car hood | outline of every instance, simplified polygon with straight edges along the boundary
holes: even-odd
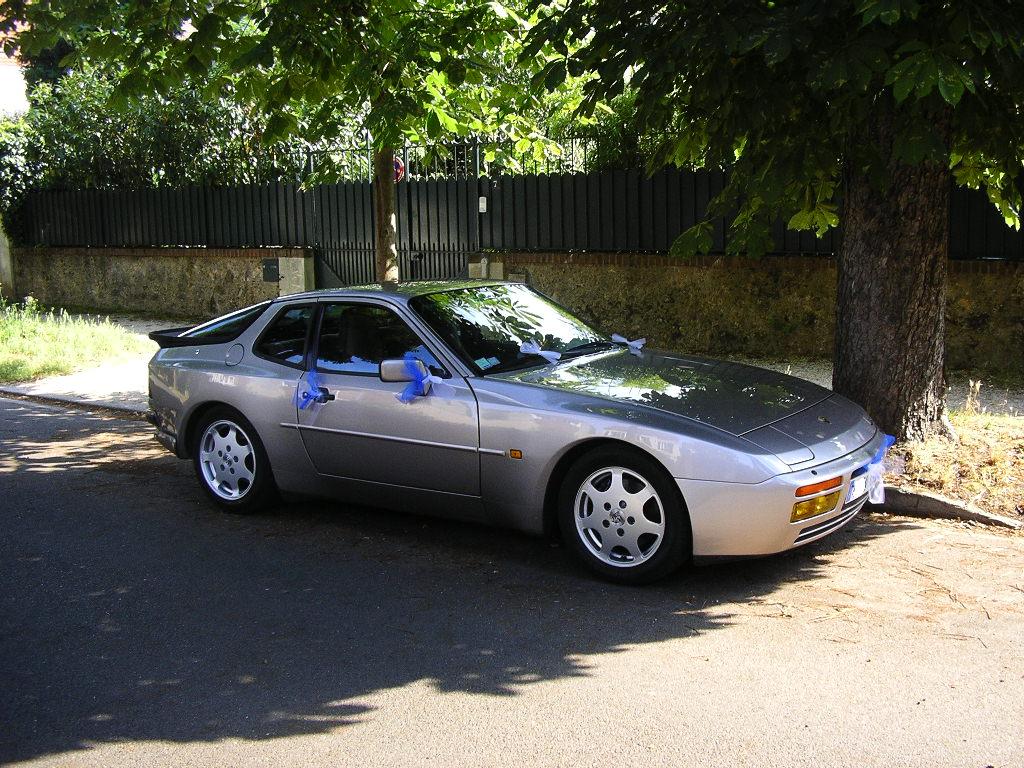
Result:
[[[644,352],[639,357],[624,350],[615,351],[568,360],[544,367],[500,374],[495,378],[643,405],[700,422],[738,436],[785,418],[829,398],[831,391],[804,380],[749,365],[664,353]]]

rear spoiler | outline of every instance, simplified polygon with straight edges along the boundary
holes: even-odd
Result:
[[[168,348],[190,346],[197,346],[205,344],[216,343],[217,339],[212,339],[200,337],[184,337],[181,335],[191,329],[191,326],[152,331],[148,335],[149,338],[157,343],[161,349]]]

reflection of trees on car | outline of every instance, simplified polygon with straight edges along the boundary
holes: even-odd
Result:
[[[523,286],[515,285],[495,285],[443,292],[413,299],[412,305],[465,359],[483,370],[497,371],[524,361],[537,360],[536,356],[520,353],[520,344],[536,340],[542,348],[562,352],[587,343],[603,341],[603,336],[556,304]],[[478,361],[496,357],[498,362],[481,366]]]

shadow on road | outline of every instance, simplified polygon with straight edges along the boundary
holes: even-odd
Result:
[[[0,653],[5,668],[0,695],[0,762],[57,754],[103,742],[153,740],[180,742],[275,738],[328,731],[379,714],[364,700],[372,693],[424,681],[438,690],[511,697],[530,683],[588,675],[588,657],[622,651],[629,646],[712,632],[730,623],[729,604],[765,601],[784,583],[827,576],[826,554],[835,549],[856,547],[899,526],[862,520],[825,542],[782,557],[684,571],[665,583],[642,589],[616,587],[592,580],[572,565],[560,547],[503,531],[325,503],[287,506],[257,517],[226,516],[205,503],[187,465],[151,447],[145,425],[18,405],[8,409],[0,427],[0,492],[3,496]]]

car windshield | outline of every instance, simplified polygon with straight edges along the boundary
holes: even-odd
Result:
[[[519,349],[524,342],[536,342],[541,350],[559,352],[565,358],[614,347],[609,339],[558,305],[524,285],[512,284],[498,284],[445,291],[414,297],[409,304],[437,334],[469,365],[479,373],[495,373],[544,364],[546,359],[536,354],[524,353]]]

